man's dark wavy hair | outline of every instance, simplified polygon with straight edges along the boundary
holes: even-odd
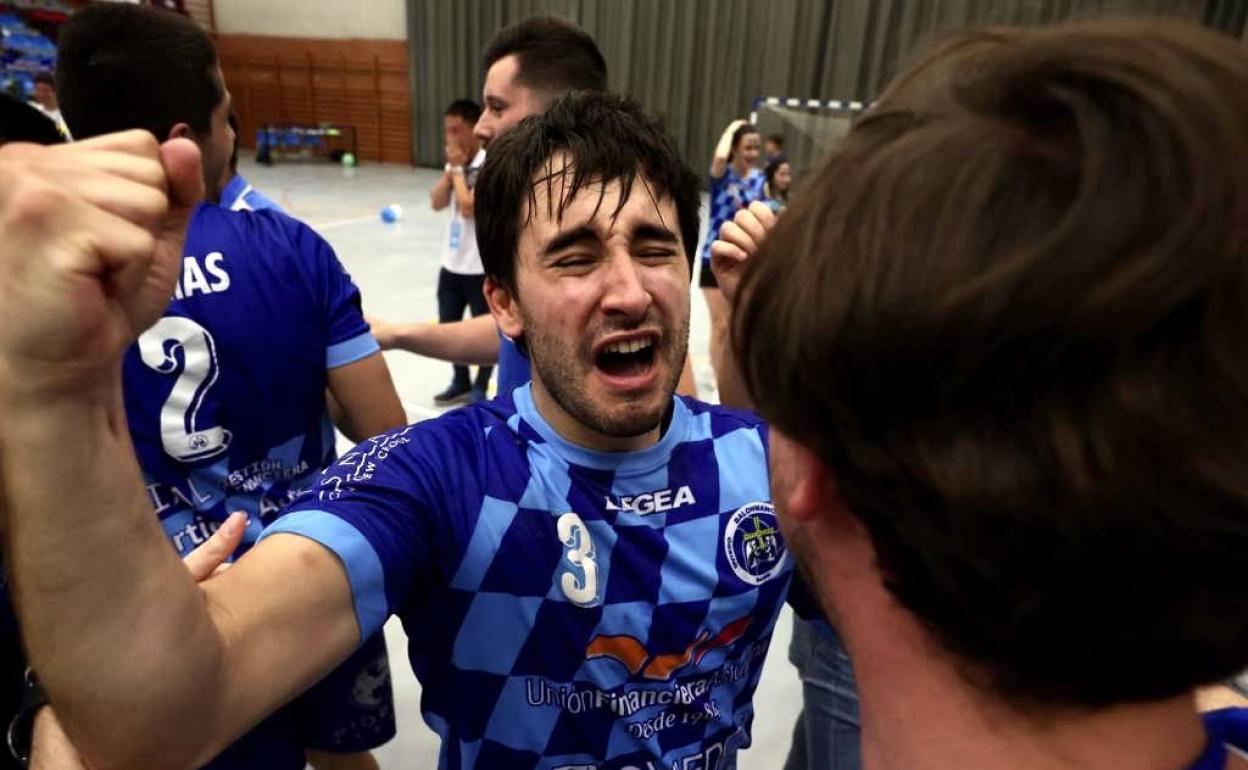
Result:
[[[676,204],[677,226],[690,267],[698,244],[700,179],[683,160],[658,121],[631,99],[595,92],[579,92],[560,98],[543,114],[529,117],[492,143],[474,192],[478,242],[486,274],[515,294],[517,249],[520,231],[532,217],[537,204],[536,192],[539,185],[559,186],[563,197],[553,196],[556,216],[562,216],[563,210],[583,189],[618,179],[622,187],[621,208],[632,194],[653,195],[656,200],[669,196]],[[549,163],[559,154],[567,154],[572,168],[569,181],[557,181]]]

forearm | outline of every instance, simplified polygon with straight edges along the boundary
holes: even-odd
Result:
[[[393,347],[428,357],[465,365],[492,365],[498,363],[499,351],[498,330],[492,317],[485,315],[467,320],[444,324],[408,324],[397,327]]]
[[[732,149],[732,143],[733,137],[736,131],[745,121],[739,119],[731,122],[722,133],[716,145],[714,152],[714,158],[726,160]]]
[[[41,400],[37,411],[5,398],[5,419],[0,422],[0,464],[9,515],[9,553],[18,610],[31,659],[77,746],[96,767],[166,767],[172,757],[192,757],[197,731],[168,731],[167,724],[188,724],[212,714],[222,676],[222,645],[200,592],[163,537],[144,489],[127,431],[118,378],[118,387],[92,400]]]
[[[358,443],[389,430],[407,424],[406,415],[393,384],[389,370],[382,353],[378,352],[356,362],[332,369],[328,373],[329,401],[334,422],[352,442]]]
[[[461,215],[467,219],[472,219],[474,212],[474,196],[472,190],[468,187],[463,172],[450,174],[454,191]]]
[[[727,168],[728,158],[732,150],[732,141],[734,133],[744,121],[735,120],[726,127],[716,145],[713,155],[710,176],[717,179],[723,176]]]
[[[431,190],[430,195],[430,200],[431,206],[434,211],[439,211],[446,208],[450,203],[453,189],[450,173],[444,173]]]

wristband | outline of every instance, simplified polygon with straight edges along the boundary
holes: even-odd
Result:
[[[18,712],[8,726],[7,735],[7,743],[10,755],[24,768],[29,766],[33,737],[33,729],[36,716],[39,710],[50,703],[47,693],[40,684],[33,669],[27,668],[24,680],[22,700]]]
[[[464,167],[461,165],[455,165],[447,163],[444,169],[445,173],[452,174],[464,174]]]

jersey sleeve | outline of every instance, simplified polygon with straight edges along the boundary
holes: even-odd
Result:
[[[439,450],[416,426],[408,426],[365,441],[324,471],[318,483],[262,534],[262,539],[280,533],[294,534],[316,541],[336,555],[348,575],[362,640],[378,630],[414,591],[432,585],[438,544],[445,545],[444,498],[440,483]]]
[[[315,268],[316,287],[323,312],[326,346],[326,369],[332,369],[352,363],[381,350],[363,317],[360,293],[329,244],[309,227],[300,223],[295,235],[297,249],[302,255],[310,255]]]

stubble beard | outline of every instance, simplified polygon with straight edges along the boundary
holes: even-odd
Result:
[[[587,383],[590,373],[585,363],[590,359],[588,345],[583,344],[572,352],[562,349],[558,341],[546,336],[525,316],[524,320],[530,359],[548,393],[564,412],[581,424],[599,434],[616,438],[630,438],[642,435],[658,428],[665,416],[682,373],[688,344],[689,318],[674,329],[666,329],[658,349],[666,358],[667,370],[657,387],[663,398],[652,406],[639,400],[630,402],[625,409],[607,410],[598,406],[588,392]],[[648,392],[643,398],[648,401],[652,392]]]

